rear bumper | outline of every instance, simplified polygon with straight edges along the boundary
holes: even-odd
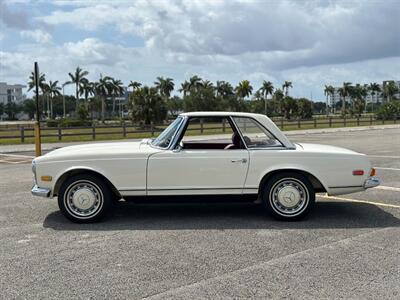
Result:
[[[378,186],[380,183],[380,179],[378,177],[372,176],[365,180],[364,184],[364,188],[366,189],[368,188],[372,188]]]
[[[46,197],[48,198],[50,196],[51,190],[46,188],[41,188],[36,185],[34,185],[31,190],[32,195],[33,195],[41,197]]]

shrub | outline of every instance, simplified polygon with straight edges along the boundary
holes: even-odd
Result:
[[[59,127],[57,126],[66,127],[78,127],[91,126],[92,124],[93,123],[89,120],[84,120],[66,119],[62,119],[60,120],[47,120],[46,125],[47,123],[47,127]]]
[[[393,100],[395,101],[388,102],[382,105],[379,109],[377,113],[377,118],[380,119],[392,119],[399,118],[400,116],[400,101],[398,100]]]

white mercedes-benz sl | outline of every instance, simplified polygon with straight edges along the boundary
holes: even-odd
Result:
[[[50,197],[58,196],[58,205],[63,214],[72,221],[82,223],[98,221],[111,211],[115,203],[122,199],[144,201],[152,199],[161,200],[182,198],[189,201],[201,196],[212,199],[222,196],[226,199],[236,198],[262,202],[268,212],[274,217],[286,220],[298,220],[307,215],[315,204],[315,193],[325,193],[334,195],[358,192],[379,185],[379,181],[366,155],[342,148],[324,145],[292,143],[267,116],[258,114],[227,112],[193,112],[180,114],[157,138],[134,142],[100,143],[71,146],[55,150],[33,160],[32,165],[35,181],[32,193],[37,196]]]

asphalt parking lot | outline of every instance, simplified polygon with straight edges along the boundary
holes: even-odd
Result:
[[[86,298],[104,299],[115,298],[128,299],[147,298],[157,299],[226,298],[292,298],[315,299],[319,298],[400,299],[400,129],[365,131],[291,135],[292,141],[330,144],[344,147],[368,154],[382,180],[381,186],[361,193],[335,197],[318,197],[316,209],[306,221],[289,223],[275,221],[268,217],[258,205],[251,204],[121,205],[113,218],[103,223],[86,225],[72,224],[62,217],[54,200],[30,196],[32,178],[29,153],[0,154],[0,299]]]

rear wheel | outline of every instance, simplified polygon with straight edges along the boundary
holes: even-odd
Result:
[[[274,176],[270,179],[266,183],[263,189],[262,200],[268,211],[274,218],[282,220],[299,220],[305,217],[312,209],[315,203],[315,192],[312,185],[306,177],[298,173],[284,172],[286,173],[281,173]]]
[[[111,212],[113,204],[113,199],[111,190],[105,182],[99,178],[95,176],[87,174],[80,174],[67,179],[62,185],[58,197],[58,204],[61,211],[65,217],[74,222],[79,223],[89,223],[99,221],[104,218],[107,214]]]

